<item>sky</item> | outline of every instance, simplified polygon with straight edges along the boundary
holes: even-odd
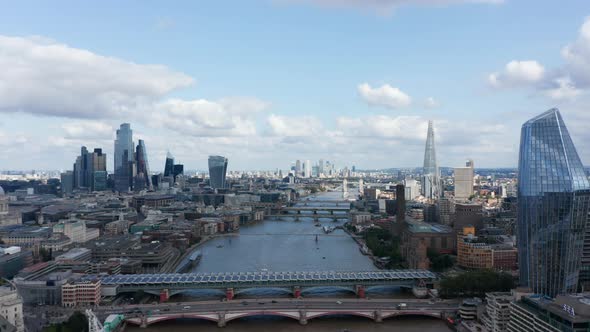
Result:
[[[81,147],[102,148],[107,154],[108,169],[112,171],[115,130],[121,123],[130,122],[136,140],[144,139],[152,171],[162,171],[167,150],[187,169],[206,169],[208,155],[226,155],[230,170],[256,170],[287,169],[297,160],[331,160],[338,165],[368,169],[422,166],[428,119],[434,121],[438,162],[442,166],[462,166],[466,159],[473,159],[476,167],[516,167],[521,123],[550,108],[559,107],[583,162],[590,164],[590,17],[590,3],[586,0],[255,0],[176,1],[20,1],[4,4],[0,13],[0,170],[70,169]]]

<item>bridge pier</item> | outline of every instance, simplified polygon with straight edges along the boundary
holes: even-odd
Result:
[[[306,311],[304,310],[300,310],[299,313],[300,318],[299,319],[299,323],[302,325],[306,325],[308,323]]]
[[[162,303],[167,302],[170,296],[169,291],[168,289],[162,289],[160,293],[160,303]]]
[[[375,310],[374,315],[374,321],[377,323],[381,323],[382,321],[382,311],[380,310]]]
[[[226,291],[226,295],[227,301],[229,301],[233,300],[234,296],[234,289],[232,288],[227,288]]]
[[[300,298],[301,296],[301,288],[298,286],[294,286],[293,289],[293,297],[296,298]]]
[[[141,315],[140,320],[141,318],[140,328],[147,328],[148,325],[147,320],[147,316],[143,315]]]
[[[218,322],[218,327],[225,327],[226,325],[226,320],[225,313],[223,312],[221,312],[217,315],[219,315]]]
[[[356,294],[358,298],[365,298],[365,287],[362,285],[356,285],[355,290]]]

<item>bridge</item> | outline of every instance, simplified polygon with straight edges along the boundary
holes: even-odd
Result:
[[[295,206],[291,207],[285,207],[280,210],[280,214],[321,214],[330,215],[339,213],[345,216],[350,210],[350,206],[346,207],[342,206]],[[321,213],[325,211],[327,213]]]
[[[234,320],[246,317],[257,316],[274,316],[285,317],[295,320],[304,325],[310,320],[326,316],[343,315],[362,317],[378,322],[388,319],[403,316],[423,316],[444,319],[455,316],[459,307],[459,301],[454,300],[442,301],[407,299],[374,299],[370,300],[346,299],[322,299],[306,300],[284,299],[269,300],[262,300],[235,302],[206,301],[186,303],[128,306],[115,308],[101,307],[95,309],[98,316],[110,315],[105,323],[105,327],[110,326],[109,322],[124,322],[144,327],[160,322],[177,319],[195,319],[211,321],[222,327]]]
[[[243,290],[255,288],[273,288],[284,289],[298,299],[304,290],[317,287],[336,287],[351,290],[361,298],[365,297],[366,287],[379,286],[399,286],[412,287],[420,283],[431,283],[438,277],[433,272],[426,270],[383,270],[379,271],[333,271],[315,272],[311,271],[303,272],[271,272],[267,271],[255,272],[197,273],[147,274],[94,276],[90,275],[82,279],[101,279],[103,293],[114,296],[120,293],[131,292],[142,290],[148,293],[160,296],[160,302],[166,302],[170,296],[186,290],[199,289],[213,289],[225,291],[226,299],[231,300]]]
[[[264,217],[274,220],[292,221],[301,221],[305,219],[311,219],[314,221],[319,221],[323,219],[328,219],[335,222],[338,221],[349,221],[350,219],[348,214],[271,214]]]
[[[314,206],[315,204],[319,204],[323,206],[328,205],[328,206],[345,207],[349,207],[350,209],[351,201],[343,200],[312,200],[306,199],[308,200],[302,200],[294,202],[296,207],[297,206]]]

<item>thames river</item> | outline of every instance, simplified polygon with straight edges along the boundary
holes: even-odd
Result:
[[[369,258],[361,253],[356,242],[341,229],[325,235],[321,227],[316,227],[312,221],[266,221],[240,227],[240,235],[215,238],[200,247],[203,257],[193,272],[243,272],[267,270],[272,271],[286,271],[373,270],[377,269]],[[350,317],[334,317],[310,320],[307,326],[302,326],[296,321],[282,318],[268,317],[250,317],[231,322],[221,330],[216,324],[205,321],[186,321],[166,322],[141,329],[129,326],[125,331],[160,332],[173,330],[179,332],[199,330],[200,331],[300,331],[304,332],[327,331],[417,331],[425,332],[438,331],[450,331],[441,320],[422,318],[400,318],[386,320],[382,323],[375,323],[366,319]],[[222,293],[199,291],[194,291],[172,298],[171,301],[222,298]],[[344,290],[326,289],[317,289],[302,295],[312,297],[324,296],[335,297],[351,297],[355,295]],[[290,295],[280,290],[255,290],[248,293],[247,297],[286,297]],[[381,289],[366,294],[371,297],[401,297],[412,295],[401,294],[399,289]],[[343,193],[332,192],[318,195],[316,199],[327,200],[339,200]],[[321,225],[335,226],[343,223],[324,220]]]

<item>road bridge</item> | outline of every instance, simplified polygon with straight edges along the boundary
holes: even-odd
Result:
[[[281,220],[288,221],[286,220],[300,221],[308,219],[312,219],[314,221],[326,220],[337,221],[349,221],[350,219],[349,214],[272,214],[265,217],[274,220]]]
[[[275,288],[284,289],[298,298],[304,290],[317,287],[335,287],[348,289],[356,293],[361,298],[365,297],[365,291],[368,287],[377,286],[399,286],[412,287],[419,283],[431,283],[438,277],[433,272],[426,270],[382,270],[380,271],[323,271],[291,272],[271,272],[267,271],[253,272],[199,273],[146,274],[95,276],[89,275],[83,279],[101,279],[103,289],[106,294],[115,295],[119,293],[132,292],[140,290],[160,296],[162,302],[167,301],[170,296],[186,290],[197,289],[215,289],[225,291],[227,300],[232,300],[236,294],[246,289],[261,288]]]
[[[321,317],[337,315],[348,315],[362,317],[380,322],[386,319],[402,316],[424,316],[442,319],[455,316],[459,307],[459,301],[435,301],[411,299],[377,299],[373,300],[333,299],[299,300],[278,299],[273,301],[265,300],[235,302],[215,302],[211,301],[203,302],[184,303],[135,306],[129,306],[111,309],[102,307],[95,309],[100,317],[111,313],[111,318],[117,314],[118,320],[144,327],[164,321],[178,319],[198,319],[212,321],[222,327],[231,321],[250,316],[277,316],[290,318],[298,321],[302,324],[307,324],[309,320]]]

